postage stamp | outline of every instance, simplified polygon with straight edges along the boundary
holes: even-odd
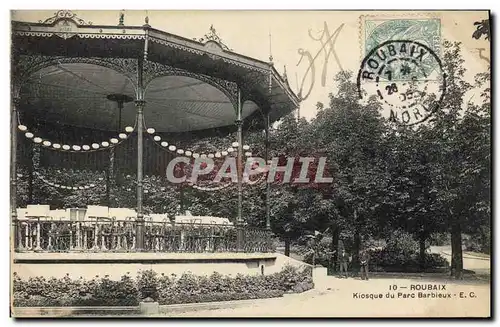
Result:
[[[362,16],[360,29],[361,37],[361,57],[365,57],[375,48],[386,41],[403,40],[409,40],[418,42],[428,47],[435,54],[440,58],[441,50],[441,21],[438,17],[430,16],[371,16]],[[417,79],[429,79],[428,75],[431,71],[439,69],[438,64],[432,58],[428,57],[421,63],[422,70],[428,72],[426,77],[421,70],[417,75]],[[397,80],[402,77],[396,73],[392,79]]]

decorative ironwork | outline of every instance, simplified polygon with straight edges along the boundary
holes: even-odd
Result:
[[[217,44],[221,46],[221,48],[227,51],[234,51],[228,47],[219,36],[216,32],[215,28],[211,24],[209,31],[209,33],[205,34],[204,37],[197,39],[193,39],[195,40],[202,43],[206,43],[210,41],[216,42]]]
[[[119,15],[119,24],[117,25],[122,26],[124,25],[124,13],[122,10]]]
[[[143,71],[144,85],[147,87],[154,79],[167,76],[184,76],[194,78],[211,85],[222,91],[229,99],[235,107],[237,104],[238,87],[236,83],[219,78],[201,74],[194,73],[186,70],[162,64],[157,62],[145,61],[144,64],[144,73]]]
[[[78,17],[77,16],[76,14],[69,10],[59,10],[58,12],[54,13],[54,16],[50,17],[43,21],[41,20],[38,22],[45,24],[53,24],[59,20],[65,19],[66,20],[71,20],[75,22],[76,24],[81,25],[92,25],[92,22],[86,22],[82,19]]]
[[[272,231],[265,229],[252,228],[246,227],[244,229],[244,252],[275,252],[275,247],[272,236]]]
[[[19,86],[26,82],[34,73],[44,68],[60,64],[77,63],[97,65],[111,69],[126,76],[137,89],[137,83],[136,79],[138,67],[137,59],[123,58],[108,58],[86,57],[73,57],[53,56],[21,55],[14,65],[13,78],[15,83]]]
[[[36,218],[18,220],[13,223],[19,232],[15,236],[16,251],[59,252],[136,252],[136,222],[131,218],[124,220],[113,220],[109,219],[72,221],[52,220],[45,218]],[[193,253],[212,252],[237,252],[237,228],[231,225],[188,223],[174,223],[167,220],[160,222],[152,222],[146,220],[144,224],[144,250],[150,252],[189,252]],[[243,227],[245,235],[244,252],[274,252],[272,234],[267,230],[250,227]]]
[[[173,48],[192,53],[198,55],[210,55],[206,51],[198,50],[193,47],[187,46],[169,41],[150,35],[149,37],[151,41],[160,44]],[[217,58],[228,64],[235,66],[242,67],[248,70],[263,72],[268,73],[268,69],[260,68],[254,65],[248,64],[222,56],[217,56]]]

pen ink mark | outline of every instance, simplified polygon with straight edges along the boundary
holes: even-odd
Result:
[[[309,30],[309,36],[313,41],[317,41],[321,43],[321,47],[314,56],[307,50],[299,48],[297,53],[301,56],[296,66],[300,65],[304,57],[307,57],[309,64],[301,83],[298,93],[298,97],[302,101],[308,98],[314,86],[316,79],[316,69],[315,64],[316,60],[322,52],[324,54],[321,78],[321,86],[323,87],[326,85],[327,71],[329,59],[332,54],[341,71],[343,69],[335,49],[335,43],[344,25],[342,24],[331,34],[326,22],[324,22],[324,27],[322,31],[320,31],[321,36],[317,38],[314,37],[311,30]],[[309,86],[305,95],[304,95],[304,85],[308,77],[310,77]]]

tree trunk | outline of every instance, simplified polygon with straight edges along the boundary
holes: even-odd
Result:
[[[419,259],[420,269],[423,271],[425,268],[425,255],[426,245],[425,247],[426,236],[424,228],[424,226],[422,226],[422,230],[419,234]]]
[[[285,256],[290,257],[290,253],[291,241],[289,236],[285,236]]]
[[[457,279],[463,279],[463,265],[462,246],[462,242],[461,227],[460,223],[457,219],[452,217],[451,236],[452,255],[451,262],[451,276]]]
[[[356,271],[359,270],[359,256],[361,248],[361,232],[360,234],[361,225],[359,221],[358,220],[357,210],[355,208],[354,213],[354,223],[355,227],[354,238],[354,247],[352,257],[352,261],[353,267]]]
[[[340,228],[336,226],[332,231],[332,243],[331,241],[330,251],[334,253],[331,259],[332,261],[331,263],[332,271],[336,271],[337,263],[338,260],[339,244]]]

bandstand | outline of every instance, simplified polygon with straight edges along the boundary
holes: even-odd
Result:
[[[267,63],[235,53],[226,46],[213,29],[201,39],[192,40],[152,28],[146,16],[143,26],[126,26],[122,14],[115,25],[95,25],[80,18],[70,11],[59,11],[53,16],[37,23],[12,21],[11,189],[12,243],[15,264],[77,264],[82,262],[119,263],[173,263],[265,261],[273,260],[273,246],[269,212],[270,184],[266,186],[264,228],[248,226],[242,207],[244,185],[240,168],[235,193],[238,199],[237,215],[233,217],[199,217],[183,214],[171,217],[161,212],[145,212],[143,202],[147,191],[145,175],[161,179],[170,160],[177,156],[219,158],[234,155],[238,166],[242,167],[248,147],[244,142],[243,130],[265,130],[264,159],[268,157],[270,124],[298,107],[299,100],[289,87],[286,76],[281,76],[273,66],[272,55]],[[104,195],[87,206],[75,208],[36,202],[34,198],[37,182],[47,192],[57,192],[68,199],[75,194],[91,199],[99,187],[104,189]],[[227,145],[218,149],[191,149],[188,142],[202,137],[227,135]],[[133,187],[126,189],[135,201],[134,208],[125,208],[118,198],[113,196],[117,178],[128,179]],[[86,171],[87,180],[73,185],[65,185],[54,172],[59,170],[75,172]],[[18,185],[27,182],[27,193],[20,206]]]

